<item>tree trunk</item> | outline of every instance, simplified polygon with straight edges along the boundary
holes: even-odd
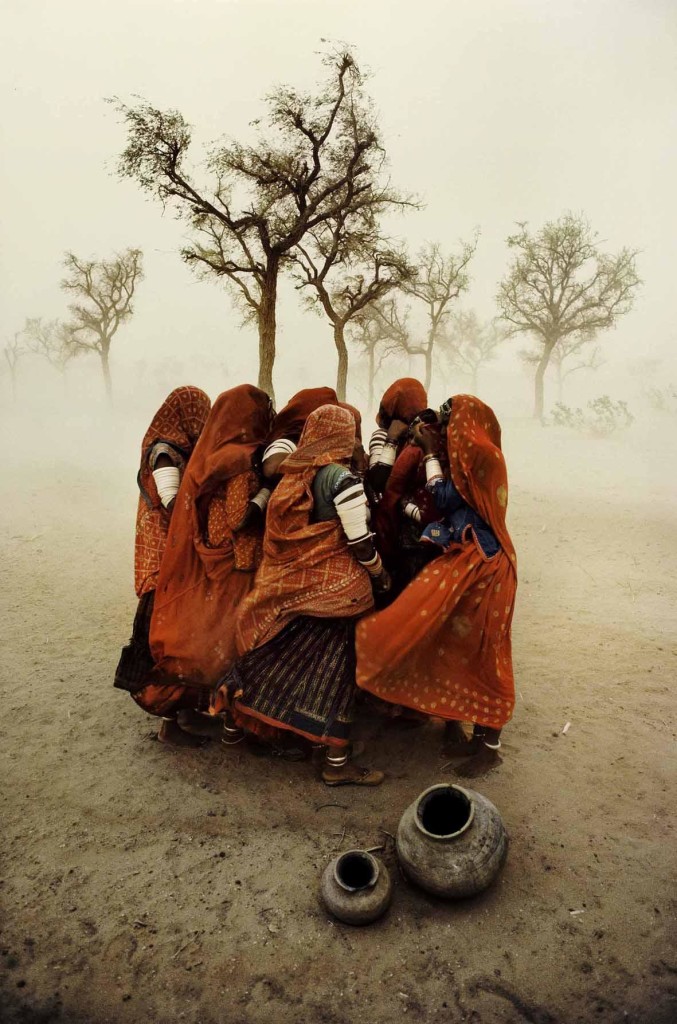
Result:
[[[112,382],[109,363],[109,347],[107,346],[100,349],[100,356],[107,398],[110,405],[112,405],[113,400],[112,389]]]
[[[534,418],[543,421],[544,399],[544,377],[555,343],[547,341],[544,344],[544,349],[536,369],[535,380],[535,393]]]
[[[336,391],[339,402],[345,402],[346,398],[347,379],[348,369],[348,352],[344,337],[345,323],[341,321],[334,322],[334,340],[338,355],[338,361]]]
[[[261,289],[261,301],[258,312],[259,344],[259,365],[258,386],[267,393],[274,402],[275,398],[273,382],[273,372],[276,350],[276,309],[278,266],[277,261],[270,261]]]
[[[374,408],[375,366],[375,346],[373,345],[369,348],[368,361],[368,411],[371,412]]]
[[[433,345],[432,340],[427,347],[425,353],[425,376],[424,387],[427,394],[430,390],[432,379],[432,367]]]

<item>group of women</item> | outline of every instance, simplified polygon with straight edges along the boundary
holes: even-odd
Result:
[[[499,425],[492,410],[474,396],[455,395],[436,412],[428,408],[426,392],[418,380],[396,380],[383,396],[367,454],[362,446],[361,415],[328,388],[303,389],[277,415],[267,394],[248,384],[225,391],[213,405],[201,389],[182,386],[168,395],[142,439],[135,553],[135,585],[139,601],[130,642],[123,650],[114,681],[145,711],[161,718],[158,739],[177,746],[193,746],[215,737],[228,746],[245,742],[252,752],[302,759],[323,750],[321,774],[326,785],[379,785],[384,773],[356,764],[360,744],[350,742],[356,712],[365,702],[414,725],[432,717],[445,720],[444,751],[464,759],[459,774],[477,775],[499,762],[500,735],[515,706],[510,631],[516,587],[516,555],[506,527],[507,477]]]

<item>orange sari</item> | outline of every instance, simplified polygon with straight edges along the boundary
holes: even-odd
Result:
[[[252,468],[252,459],[258,447],[266,442],[270,425],[271,401],[263,391],[247,384],[223,393],[215,403],[185,473],[177,498],[158,580],[150,632],[151,652],[156,663],[147,687],[134,696],[138,703],[153,713],[166,713],[189,688],[204,691],[197,704],[208,706],[210,689],[235,657],[235,610],[251,589],[260,554],[261,538],[255,528],[236,533],[232,530],[242,520],[248,501],[257,489],[257,477]]]
[[[135,589],[138,598],[155,589],[169,528],[170,514],[161,504],[149,462],[149,456],[154,445],[159,442],[165,442],[175,451],[183,469],[188,461],[207,419],[210,409],[210,399],[201,389],[191,386],[183,386],[172,391],[155,415],[142,441],[140,466],[138,480],[141,493],[138,504],[135,541]]]
[[[511,649],[511,628],[516,588],[516,556],[505,522],[508,493],[506,465],[500,448],[500,428],[493,411],[475,397],[463,395],[454,397],[446,436],[452,481],[465,501],[490,525],[501,547],[492,558],[485,556],[469,526],[461,544],[453,544],[446,553],[430,562],[388,608],[359,622],[357,629],[357,685],[387,701],[445,719],[468,721],[499,729],[511,718],[514,706],[514,685]]]

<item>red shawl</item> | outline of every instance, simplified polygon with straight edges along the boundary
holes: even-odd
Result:
[[[252,458],[257,448],[266,442],[270,428],[271,406],[269,397],[255,386],[241,385],[218,397],[182,480],[176,502],[157,587],[150,633],[151,650],[157,665],[152,682],[184,681],[188,684],[211,686],[234,660],[234,611],[254,584],[256,542],[251,530],[233,534],[232,528],[241,519],[251,494],[256,492],[256,478],[252,470]],[[225,521],[219,547],[209,547],[205,540],[210,505],[217,500],[223,505]]]
[[[201,389],[191,386],[182,386],[171,392],[153,418],[142,442],[138,481],[141,494],[138,502],[135,547],[135,588],[138,598],[155,588],[166,541],[170,515],[161,504],[149,462],[149,456],[154,445],[159,442],[165,442],[173,448],[182,466],[186,464],[204,427],[210,408],[210,399]]]
[[[516,587],[516,562],[514,548],[506,527],[507,473],[500,445],[500,429],[492,410],[474,397],[455,395],[446,437],[452,480],[464,499],[488,522],[502,547],[494,557],[486,558],[469,528],[462,544],[452,544],[448,551],[427,565],[391,606],[357,624],[358,685],[383,699],[447,719],[475,722],[499,729],[510,719],[515,703],[510,634]]]
[[[350,552],[339,520],[313,522],[312,482],[319,468],[333,462],[346,461],[352,456],[355,444],[355,422],[352,413],[336,406],[324,406],[309,415],[297,450],[280,466],[284,477],[275,490],[268,506],[263,555],[254,590],[245,602],[238,623],[238,651],[243,654],[269,641],[295,618],[302,615],[318,617],[355,617],[367,611],[373,604],[371,585],[368,574]]]
[[[323,405],[337,405],[338,401],[336,393],[333,389],[326,387],[301,390],[293,396],[286,405],[275,417],[270,438],[270,442],[283,438],[297,442],[301,435],[307,419],[310,414]]]
[[[397,419],[409,423],[414,419],[416,415],[427,407],[427,394],[425,389],[419,381],[413,378],[402,378],[397,380],[387,389],[382,398],[379,411],[384,413],[389,420]]]

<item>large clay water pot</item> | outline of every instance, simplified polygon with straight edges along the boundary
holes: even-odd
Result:
[[[387,869],[381,861],[366,851],[351,850],[332,860],[323,873],[321,885],[321,894],[326,907],[335,917],[349,924],[362,925],[370,923],[383,915],[390,904],[392,897],[392,882]]]
[[[507,835],[498,811],[492,803],[478,792],[454,785],[443,783],[428,788],[406,809],[400,821],[396,838],[398,856],[403,870],[409,879],[431,894],[451,899],[467,897],[483,891],[490,885],[505,861],[508,843]]]

